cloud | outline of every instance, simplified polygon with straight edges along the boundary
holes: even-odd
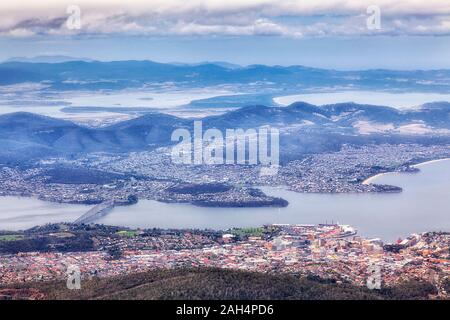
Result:
[[[163,0],[137,0],[126,2],[119,0],[76,1],[56,0],[39,1],[30,0],[17,3],[0,3],[0,37],[24,37],[44,35],[95,35],[114,34],[159,35],[202,35],[263,36],[304,37],[345,36],[374,34],[399,35],[450,35],[450,0],[444,0],[307,0]],[[366,25],[367,8],[372,5],[379,6],[381,14],[381,29],[369,30]],[[77,5],[81,11],[81,29],[69,29],[66,22],[69,16],[66,9],[70,5]]]

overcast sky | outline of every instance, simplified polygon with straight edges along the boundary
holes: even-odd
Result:
[[[144,1],[92,0],[58,1],[54,0],[38,1],[29,0],[14,4],[4,0],[0,4],[0,59],[18,56],[53,55],[67,55],[105,60],[130,59],[150,59],[165,62],[193,62],[221,60],[243,64],[301,64],[310,66],[343,69],[382,68],[411,69],[450,68],[450,0],[275,0],[150,0]],[[379,26],[376,15],[378,8],[380,13]],[[78,21],[78,8],[81,15]]]

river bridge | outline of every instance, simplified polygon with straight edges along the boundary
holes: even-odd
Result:
[[[106,215],[114,208],[115,204],[114,200],[108,200],[99,204],[92,208],[73,222],[76,224],[88,224]]]

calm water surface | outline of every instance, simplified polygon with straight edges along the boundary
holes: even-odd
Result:
[[[302,194],[289,191],[282,188],[262,187],[267,194],[285,198],[290,204],[285,208],[203,208],[185,204],[169,204],[146,200],[141,200],[137,205],[126,207],[116,207],[109,215],[98,220],[99,223],[132,227],[191,228],[205,228],[224,229],[232,227],[258,226],[269,223],[303,223],[314,224],[334,221],[356,227],[362,235],[370,237],[379,237],[388,242],[415,232],[432,231],[450,231],[450,159],[421,165],[421,173],[392,173],[377,177],[371,182],[396,185],[404,189],[403,193],[393,194]],[[73,221],[90,207],[48,203],[33,199],[22,199],[4,196],[0,201],[0,229],[20,229],[48,222]]]
[[[0,230],[17,230],[29,228],[48,223],[69,222],[73,221],[82,214],[86,212],[92,206],[78,205],[71,205],[48,202],[42,201],[34,198],[18,197],[0,197]]]

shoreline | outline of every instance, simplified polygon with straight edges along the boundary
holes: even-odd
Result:
[[[395,170],[394,172],[390,172],[380,173],[370,177],[364,180],[361,184],[366,185],[368,185],[372,183],[372,181],[377,179],[378,178],[391,173],[395,173]]]
[[[412,167],[416,168],[419,167],[433,163],[436,163],[445,161],[449,161],[450,159],[450,158],[441,158],[443,159],[439,159],[431,160],[419,163],[411,166]]]
[[[367,185],[372,183],[372,181],[378,179],[378,178],[388,174],[404,173],[406,172],[400,172],[392,171],[390,172],[386,172],[377,174],[366,179],[362,182],[362,184]],[[411,165],[412,168],[419,168],[425,166],[429,164],[441,162],[446,161],[450,161],[450,158],[441,158],[443,159],[426,160],[428,161],[421,162],[417,164]]]

